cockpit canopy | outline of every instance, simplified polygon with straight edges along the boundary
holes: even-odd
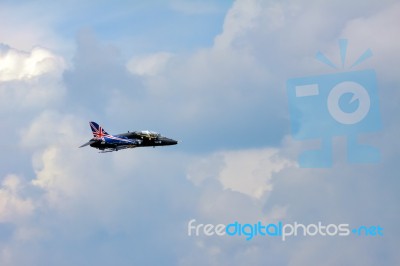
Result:
[[[161,136],[162,135],[158,133],[153,131],[146,130],[142,130],[142,131],[135,132],[138,134],[144,136],[155,138],[157,138]]]

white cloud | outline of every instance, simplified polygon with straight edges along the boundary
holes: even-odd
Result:
[[[173,55],[171,53],[162,52],[144,56],[134,57],[127,63],[127,67],[130,72],[137,75],[144,76],[148,75],[153,76],[159,74],[165,67],[168,61]]]
[[[68,201],[75,198],[82,193],[82,189],[86,182],[80,182],[77,173],[71,172],[70,167],[64,164],[65,156],[63,159],[61,155],[63,149],[58,146],[49,146],[41,153],[35,155],[34,162],[34,167],[36,174],[36,178],[32,182],[33,185],[43,189],[46,193],[46,198],[48,205],[60,211],[65,211],[69,205]],[[77,167],[77,163],[73,161],[72,166]],[[69,158],[70,164],[72,158]]]
[[[352,50],[348,54],[349,58],[349,62],[353,62],[368,48],[372,49],[373,57],[361,65],[357,68],[373,67],[377,70],[380,77],[378,77],[386,82],[391,82],[398,81],[398,72],[394,66],[398,65],[400,61],[400,55],[398,52],[400,45],[400,37],[398,27],[395,26],[400,24],[400,3],[396,3],[387,6],[377,13],[367,17],[359,17],[349,21],[341,34],[349,38],[349,46]]]
[[[21,140],[20,145],[25,148],[34,149],[43,148],[55,144],[70,145],[73,147],[77,147],[79,142],[84,140],[91,135],[87,134],[86,138],[82,131],[87,122],[76,116],[69,114],[62,114],[56,111],[46,110],[36,116],[29,126],[21,129],[19,133],[20,133]]]
[[[262,149],[243,150],[233,151],[226,151],[211,155],[207,158],[203,158],[189,167],[188,179],[193,181],[196,184],[201,184],[208,178],[214,178],[219,181],[223,188],[242,193],[254,199],[265,199],[265,194],[272,190],[272,178],[273,174],[277,173],[286,167],[291,167],[295,165],[295,162],[281,156],[279,149],[269,148]]]
[[[312,6],[287,3],[237,0],[227,16],[222,34],[216,37],[213,47],[200,50],[186,56],[162,52],[133,58],[128,64],[119,61],[117,49],[98,46],[98,41],[82,36],[74,63],[74,71],[62,77],[65,66],[63,59],[46,49],[35,48],[27,53],[2,46],[1,77],[1,113],[14,122],[5,125],[1,138],[14,141],[7,156],[18,166],[7,166],[29,173],[30,181],[11,174],[5,178],[0,189],[0,221],[13,224],[11,229],[2,231],[0,245],[0,264],[25,265],[29,263],[59,265],[116,264],[142,264],[152,262],[175,265],[202,264],[221,265],[248,264],[295,264],[310,265],[322,260],[328,265],[358,263],[358,255],[363,256],[363,264],[379,264],[384,253],[387,264],[398,264],[397,245],[398,203],[396,164],[398,156],[397,125],[393,115],[398,113],[396,88],[400,82],[393,69],[390,78],[392,93],[382,87],[384,113],[392,126],[385,128],[381,142],[385,159],[380,165],[347,165],[341,157],[332,169],[300,169],[295,166],[294,159],[304,145],[287,137],[287,119],[284,77],[320,69],[320,65],[309,63],[317,49],[329,51],[337,48],[337,38],[348,34],[350,49],[354,43],[357,49],[372,48],[380,65],[391,60],[393,68],[398,48],[396,34],[398,5],[376,9],[381,3],[366,4],[369,13],[360,19],[361,10],[355,8],[338,13],[340,4],[311,2]],[[188,238],[186,224],[191,217],[203,222],[223,223],[237,220],[246,222],[292,220],[315,222],[320,219],[358,224],[382,224],[393,234],[381,239],[321,239],[299,238],[283,243],[275,239],[258,238],[248,242],[240,238]],[[91,136],[85,117],[100,117],[107,120],[107,131],[115,127],[131,130],[133,126],[165,129],[184,141],[171,148],[126,150],[111,154],[99,154],[89,147],[82,149],[76,148]],[[127,69],[144,84],[133,83],[124,73]],[[75,78],[76,83],[70,81],[66,95],[63,83]],[[32,159],[32,167],[26,165],[25,155]],[[271,142],[270,132],[277,132],[278,137]],[[366,256],[364,250],[377,250]],[[210,149],[205,152],[199,152],[205,145]],[[9,129],[20,134],[10,136]],[[383,85],[389,75],[384,75]]]
[[[260,1],[235,1],[232,7],[227,14],[224,21],[223,31],[220,35],[215,38],[215,47],[222,49],[229,49],[233,43],[237,40],[241,38],[250,30],[254,29],[257,24],[257,19],[261,14],[263,9],[260,5]]]
[[[31,79],[35,77],[50,73],[54,75],[60,76],[62,72],[65,68],[65,64],[63,59],[47,50],[39,47],[34,48],[29,52],[24,52],[4,46],[2,46],[0,52],[0,81],[6,81],[27,79]]]
[[[30,216],[33,212],[35,208],[33,203],[31,199],[25,198],[21,195],[20,195],[24,185],[20,178],[16,175],[7,175],[4,179],[0,188],[0,222],[17,223],[25,218]]]
[[[255,198],[260,199],[264,196],[264,194],[272,190],[272,184],[271,179],[274,173],[280,172],[283,168],[296,164],[285,158],[280,157],[278,149],[260,149],[258,150],[243,150],[225,154],[226,167],[221,172],[219,176],[220,181],[224,187],[246,194]]]
[[[39,5],[40,1],[35,3],[22,1],[17,4],[0,2],[0,26],[1,38],[0,43],[6,43],[19,49],[29,50],[37,46],[49,47],[53,49],[65,50],[66,46],[66,41],[57,32],[55,28],[60,18],[58,11],[49,5],[45,8]]]
[[[66,67],[64,59],[43,48],[37,47],[28,52],[22,51],[3,45],[0,48],[0,109],[12,109],[18,107],[22,109],[29,108],[42,108],[46,106],[53,106],[60,102],[65,93],[65,89],[61,83],[62,74]]]

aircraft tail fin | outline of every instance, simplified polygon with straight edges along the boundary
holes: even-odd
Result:
[[[104,129],[95,122],[91,121],[89,124],[91,128],[93,135],[95,139],[100,139],[107,135],[109,135]]]

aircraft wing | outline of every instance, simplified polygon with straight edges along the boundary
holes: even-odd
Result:
[[[117,146],[114,148],[105,148],[104,150],[100,151],[100,153],[104,153],[117,151],[125,149],[134,148],[138,146],[134,145],[123,145],[121,146]]]

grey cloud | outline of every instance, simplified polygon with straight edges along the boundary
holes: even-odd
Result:
[[[127,71],[117,48],[110,45],[104,45],[98,42],[94,34],[91,30],[87,29],[81,31],[77,37],[77,50],[73,60],[73,67],[64,73],[64,80],[67,87],[68,95],[66,100],[71,111],[75,109],[85,109],[92,113],[97,113],[103,116],[106,114],[106,108],[109,103],[115,94],[130,98],[143,98],[143,92],[140,83]]]

